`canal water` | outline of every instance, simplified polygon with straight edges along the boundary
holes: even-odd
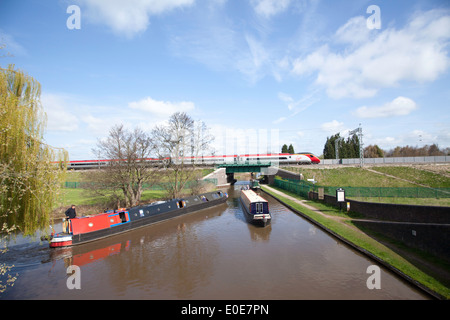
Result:
[[[12,274],[19,273],[15,285],[0,295],[0,299],[198,299],[254,300],[267,299],[273,300],[308,299],[428,299],[421,292],[387,270],[380,266],[380,289],[369,289],[366,282],[372,274],[367,272],[368,267],[377,263],[357,252],[291,211],[269,196],[263,195],[268,201],[272,216],[272,224],[265,228],[256,227],[247,223],[239,200],[240,184],[227,190],[230,196],[226,204],[99,241],[69,248],[49,249],[48,244],[30,240],[10,244],[9,252],[0,256],[0,263],[15,264]],[[70,265],[78,266],[79,288],[68,288],[76,282],[67,272]]]

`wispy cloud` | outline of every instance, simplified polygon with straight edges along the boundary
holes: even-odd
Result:
[[[114,33],[125,36],[130,38],[141,32],[145,31],[148,27],[150,22],[150,16],[158,15],[180,8],[191,6],[195,3],[195,0],[129,0],[125,1],[119,0],[79,0],[79,3],[83,6],[82,10],[87,10],[82,14],[92,22],[105,25],[111,29]]]
[[[281,117],[273,121],[274,124],[279,124],[283,122],[288,118],[285,117]]]
[[[416,14],[403,29],[388,28],[380,30],[367,30],[365,17],[353,17],[335,33],[335,43],[325,44],[307,55],[297,58],[292,64],[292,72],[298,75],[317,74],[315,83],[326,88],[328,95],[333,98],[342,98],[346,97],[361,98],[373,97],[382,88],[393,87],[404,81],[412,81],[420,83],[434,81],[450,67],[450,59],[446,49],[450,36],[450,16],[448,11],[433,10],[428,12]],[[348,47],[344,52],[339,49],[343,43]]]
[[[5,56],[22,56],[27,55],[27,50],[20,44],[15,40],[13,36],[4,32],[0,29],[0,57]]]
[[[268,18],[272,16],[285,11],[289,6],[291,2],[291,0],[251,0],[250,2],[254,8],[254,9],[257,14],[265,17]]]
[[[306,94],[302,97],[300,99],[296,100],[289,95],[285,93],[281,92],[278,93],[278,98],[286,104],[289,111],[291,111],[291,116],[293,116],[305,110],[315,103],[320,100],[317,95],[318,91],[317,89]]]

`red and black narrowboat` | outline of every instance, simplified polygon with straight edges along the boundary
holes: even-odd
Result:
[[[271,215],[269,209],[268,201],[256,193],[252,190],[241,190],[240,198],[244,209],[244,214],[249,222],[255,225],[264,227],[270,224],[271,220]]]
[[[167,220],[187,214],[216,206],[225,202],[228,197],[226,193],[219,191],[208,193],[146,205],[134,207],[129,209],[121,209],[113,211],[101,213],[92,216],[80,217],[69,220],[67,229],[60,233],[54,234],[50,237],[49,244],[51,248],[77,245],[126,232],[155,223]]]

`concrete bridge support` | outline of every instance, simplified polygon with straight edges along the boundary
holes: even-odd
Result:
[[[289,171],[276,167],[270,167],[266,168],[262,168],[262,173],[267,177],[266,179],[266,183],[270,185],[274,183],[275,176],[280,176],[281,178],[295,180],[303,180],[303,175]]]
[[[226,169],[224,168],[220,168],[204,177],[203,179],[217,179],[217,186],[224,186],[232,184],[235,182],[234,175],[234,173],[228,174],[226,173]]]
[[[234,173],[226,173],[227,179],[227,183],[231,184],[232,185],[237,181],[234,177]]]

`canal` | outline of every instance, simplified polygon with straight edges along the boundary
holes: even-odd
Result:
[[[425,295],[380,265],[380,289],[367,288],[368,267],[376,263],[328,234],[266,195],[272,215],[272,224],[265,228],[259,228],[247,223],[239,201],[240,184],[227,190],[230,196],[226,204],[120,235],[83,245],[67,248],[49,249],[48,244],[30,240],[10,244],[10,251],[1,256],[3,263],[16,265],[10,272],[19,274],[14,286],[0,295],[1,299],[205,299],[255,300],[264,299],[278,300],[301,299],[429,299]],[[67,268],[72,265],[78,266],[80,288],[69,289]]]

